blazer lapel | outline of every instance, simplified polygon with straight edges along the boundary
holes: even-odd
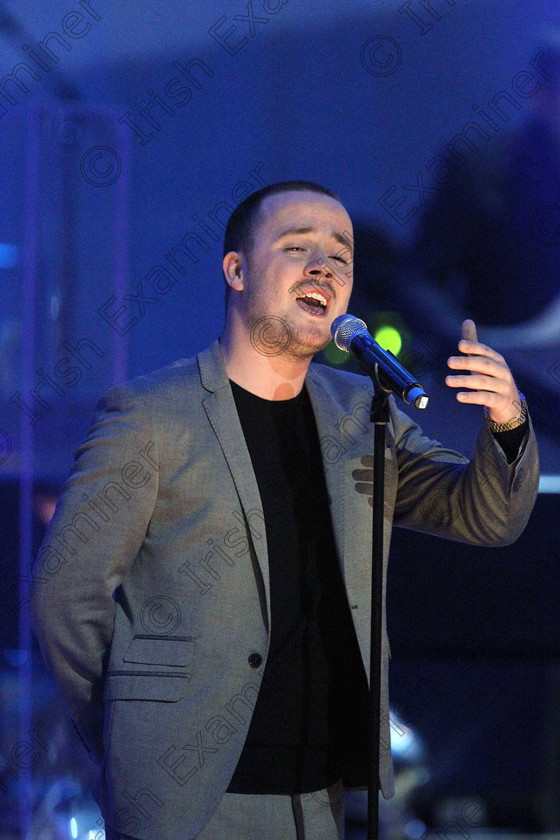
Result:
[[[258,511],[263,517],[263,510],[257,483],[227,375],[224,366],[219,344],[216,340],[210,347],[197,356],[202,385],[209,392],[202,400],[204,408],[224,454],[247,521],[262,577],[265,592],[268,629],[270,633],[270,582],[266,533],[257,532],[251,528],[251,512]]]
[[[372,510],[365,496],[355,492],[355,482],[352,475],[353,470],[363,468],[360,457],[373,451],[373,424],[369,422],[370,395],[365,392],[356,398],[351,414],[341,408],[340,397],[319,370],[311,368],[306,381],[316,420],[322,452],[326,483],[331,505],[331,517],[342,577],[357,634],[364,656],[364,662],[368,662],[369,652],[369,640],[364,633],[364,628],[369,628],[371,609],[371,554]]]
[[[318,373],[310,368],[306,379],[306,383],[315,418],[322,455],[327,490],[329,498],[332,524],[337,552],[340,559],[341,569],[344,575],[345,537],[345,492],[344,463],[343,459],[344,449],[339,443],[336,428],[337,418],[332,410],[337,403],[328,397],[328,386]]]

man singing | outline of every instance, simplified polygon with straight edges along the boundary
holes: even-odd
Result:
[[[371,477],[372,429],[355,411],[372,400],[370,379],[310,362],[330,341],[332,320],[346,312],[352,287],[352,223],[335,194],[311,182],[281,182],[250,195],[232,214],[225,235],[226,322],[221,338],[199,354],[110,390],[100,401],[92,427],[80,448],[36,561],[32,612],[43,655],[53,670],[76,727],[99,770],[95,793],[111,840],[338,840],[344,836],[344,789],[368,787],[368,696],[371,572]],[[458,355],[447,360],[452,372],[445,380],[460,401],[485,407],[472,461],[426,437],[391,397],[386,456],[384,582],[392,524],[478,545],[508,545],[524,529],[537,495],[538,452],[525,402],[503,357],[477,341],[474,323],[466,321]],[[388,641],[384,625],[382,643],[382,694],[379,780],[384,797],[393,796],[388,708]],[[345,444],[334,456],[331,442],[337,429],[345,429]]]

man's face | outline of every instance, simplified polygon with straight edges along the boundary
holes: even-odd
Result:
[[[353,252],[352,224],[348,214],[340,203],[326,195],[309,192],[288,192],[269,196],[263,201],[253,232],[253,247],[248,255],[242,254],[242,289],[231,292],[242,319],[250,334],[253,345],[259,349],[259,336],[268,335],[265,355],[276,355],[270,349],[270,340],[276,330],[282,353],[296,359],[309,358],[326,347],[331,339],[330,326],[335,317],[346,312],[352,287]]]

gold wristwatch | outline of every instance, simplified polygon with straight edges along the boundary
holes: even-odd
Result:
[[[491,419],[488,407],[484,406],[484,414],[489,428],[492,433],[498,433],[512,430],[520,426],[525,422],[527,414],[527,402],[525,397],[521,391],[518,391],[519,397],[519,404],[515,400],[514,405],[519,405],[519,412],[516,417],[506,423],[499,423]]]

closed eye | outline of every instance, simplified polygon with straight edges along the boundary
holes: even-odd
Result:
[[[341,265],[345,266],[350,264],[351,260],[348,260],[338,254],[333,255],[329,255],[329,259],[336,261]],[[307,250],[307,249],[300,246],[289,246],[283,249],[286,252],[303,252]]]

